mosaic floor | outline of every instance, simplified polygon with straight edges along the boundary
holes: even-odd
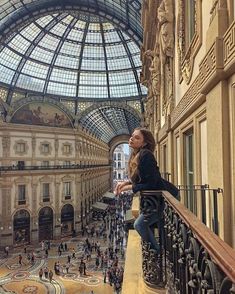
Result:
[[[27,254],[24,253],[24,248],[18,248],[10,251],[7,258],[3,252],[0,261],[0,293],[17,294],[42,294],[47,293],[52,294],[56,293],[67,294],[90,294],[93,289],[94,294],[108,294],[115,293],[114,288],[108,284],[110,283],[104,283],[103,272],[102,268],[96,269],[95,264],[95,259],[96,253],[92,252],[91,260],[87,263],[86,276],[80,274],[78,270],[82,254],[82,242],[85,238],[77,237],[66,241],[68,247],[68,251],[62,252],[62,256],[58,256],[57,248],[60,242],[52,242],[47,260],[42,253],[40,245],[36,249],[27,245],[27,253],[35,252],[35,261],[33,265],[27,258]],[[39,277],[39,268],[45,268],[46,266],[54,272],[52,282],[51,282],[43,276],[42,281]],[[67,256],[72,254],[72,249],[75,248],[76,254],[76,259],[71,258],[71,265],[67,274],[66,271]],[[55,275],[54,268],[54,262],[59,261],[63,269],[60,275]],[[102,252],[107,246],[104,241],[98,238],[90,238],[90,240],[99,241],[101,245]],[[22,254],[22,265],[19,264],[19,254]],[[120,260],[119,264],[124,264],[124,261],[120,256],[119,260]]]

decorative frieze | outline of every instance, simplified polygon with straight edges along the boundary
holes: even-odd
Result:
[[[223,55],[224,62],[224,66],[225,68],[230,65],[234,64],[235,56],[235,23],[234,21],[226,33],[223,39],[223,49],[224,57]]]

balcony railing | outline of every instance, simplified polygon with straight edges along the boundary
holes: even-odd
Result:
[[[214,233],[219,234],[218,208],[218,201],[219,197],[222,197],[222,189],[218,188],[214,189],[209,188],[209,185],[205,184],[206,185],[199,185],[187,186],[179,185],[178,187],[180,191],[181,199],[186,207],[197,216],[201,219],[203,223],[207,225]]]
[[[59,165],[41,166],[36,166],[38,165],[32,166],[0,166],[0,173],[3,172],[19,171],[36,170],[58,170],[63,169],[83,169],[87,168],[106,167],[111,167],[111,165],[109,164],[99,164],[95,165],[87,164],[73,164],[69,165]]]
[[[26,203],[26,199],[22,200],[18,200],[17,203],[18,201],[18,205],[25,205]]]
[[[155,287],[167,287],[167,293],[187,294],[190,293],[209,293],[228,294],[235,293],[235,250],[230,247],[206,226],[189,210],[167,192],[157,191],[142,191],[140,198],[143,215],[147,211],[147,218],[151,212],[157,213],[159,209],[159,205],[164,201],[165,205],[164,211],[159,217],[157,223],[153,225],[152,229],[158,228],[158,239],[161,250],[159,255],[148,249],[148,243],[144,242],[142,248],[143,256],[142,260],[143,274],[144,279],[148,286]]]

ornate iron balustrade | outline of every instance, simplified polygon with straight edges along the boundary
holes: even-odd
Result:
[[[164,215],[160,215],[156,223],[153,227],[158,227],[158,239],[161,249],[161,253],[157,255],[152,253],[147,244],[143,243],[143,273],[145,282],[152,287],[163,287],[165,284],[169,294],[205,293],[228,294],[235,293],[235,251],[208,228],[190,211],[184,205],[178,201],[167,192],[157,191],[143,191],[141,194],[141,201],[142,213],[148,213],[153,212],[158,213],[161,201],[165,201]]]

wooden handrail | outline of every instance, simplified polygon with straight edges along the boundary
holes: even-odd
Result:
[[[231,247],[215,234],[207,227],[190,211],[181,203],[173,197],[170,193],[166,191],[162,191],[163,196],[167,202],[174,210],[179,216],[182,220],[192,231],[194,235],[202,245],[208,252],[211,258],[232,282],[235,283],[235,250]]]

